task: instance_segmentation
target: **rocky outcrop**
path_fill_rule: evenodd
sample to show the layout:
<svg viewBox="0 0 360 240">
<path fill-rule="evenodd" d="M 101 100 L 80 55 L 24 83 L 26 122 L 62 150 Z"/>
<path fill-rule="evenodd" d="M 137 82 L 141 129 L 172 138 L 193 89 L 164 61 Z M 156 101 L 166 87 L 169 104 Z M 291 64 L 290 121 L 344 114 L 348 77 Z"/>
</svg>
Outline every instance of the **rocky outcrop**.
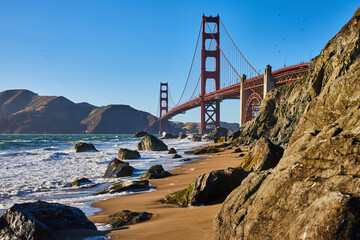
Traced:
<svg viewBox="0 0 360 240">
<path fill-rule="evenodd" d="M 133 137 L 134 138 L 141 138 L 148 134 L 148 133 L 142 130 L 140 131 L 135 133 Z"/>
<path fill-rule="evenodd" d="M 151 167 L 145 172 L 140 176 L 140 180 L 156 179 L 163 178 L 173 175 L 169 172 L 164 170 L 162 166 L 163 165 L 155 165 Z"/>
<path fill-rule="evenodd" d="M 226 137 L 228 133 L 228 129 L 222 127 L 218 127 L 214 129 L 208 134 L 208 138 L 211 140 L 219 139 L 221 137 Z"/>
<path fill-rule="evenodd" d="M 283 154 L 284 150 L 280 146 L 272 144 L 267 138 L 261 137 L 256 143 L 250 150 L 246 156 L 243 159 L 240 165 L 240 167 L 247 171 L 257 171 L 257 172 L 275 167 L 279 161 Z"/>
<path fill-rule="evenodd" d="M 126 225 L 134 224 L 149 220 L 150 220 L 153 214 L 152 213 L 144 212 L 134 212 L 127 210 L 123 210 L 113 215 L 109 216 L 110 220 L 110 226 L 113 228 L 117 228 Z"/>
<path fill-rule="evenodd" d="M 177 152 L 174 148 L 170 148 L 168 154 L 176 154 Z"/>
<path fill-rule="evenodd" d="M 106 171 L 104 175 L 105 178 L 120 177 L 131 176 L 133 172 L 134 168 L 129 165 L 129 163 L 118 160 L 120 159 L 114 158 L 109 164 Z"/>
<path fill-rule="evenodd" d="M 193 205 L 206 204 L 215 201 L 224 199 L 229 193 L 241 184 L 248 174 L 247 172 L 240 168 L 227 168 L 229 169 L 213 171 L 209 173 L 201 175 L 195 179 L 195 181 L 187 187 L 187 188 L 166 196 L 163 200 L 164 203 L 176 204 L 183 207 Z"/>
<path fill-rule="evenodd" d="M 179 133 L 178 139 L 183 139 L 187 138 L 187 135 L 182 133 L 180 135 Z"/>
<path fill-rule="evenodd" d="M 49 203 L 42 201 L 27 203 L 19 204 L 15 204 L 0 217 L 0 239 L 32 239 L 36 240 L 47 239 L 57 239 L 56 232 L 61 230 L 78 229 L 78 230 L 83 229 L 91 231 L 97 230 L 95 224 L 89 221 L 85 215 L 80 209 L 55 203 Z"/>
<path fill-rule="evenodd" d="M 141 141 L 138 145 L 138 150 L 144 150 L 161 151 L 167 151 L 168 149 L 167 145 L 165 143 L 154 136 L 149 134 L 149 135 L 144 136 Z"/>
<path fill-rule="evenodd" d="M 292 90 L 298 92 L 299 96 L 303 94 L 308 95 L 311 102 L 307 106 L 290 138 L 288 147 L 285 151 L 283 157 L 269 175 L 251 191 L 245 190 L 245 182 L 232 193 L 225 201 L 216 219 L 216 239 L 352 239 L 358 239 L 360 235 L 360 154 L 360 81 L 360 8 L 353 17 L 325 47 L 312 63 L 309 76 L 303 84 L 304 88 Z M 247 193 L 247 198 L 240 198 Z M 290 103 L 295 100 L 289 99 Z M 255 181 L 255 177 L 250 178 Z"/>
<path fill-rule="evenodd" d="M 221 151 L 218 146 L 207 146 L 209 147 L 205 147 L 198 149 L 190 151 L 186 151 L 185 154 L 189 154 L 198 155 L 205 154 L 216 153 L 221 152 Z"/>
<path fill-rule="evenodd" d="M 98 151 L 93 144 L 91 144 L 82 142 L 80 143 L 76 143 L 74 147 L 76 152 L 84 152 L 93 151 L 97 152 Z"/>
<path fill-rule="evenodd" d="M 119 192 L 130 191 L 138 191 L 145 190 L 149 188 L 149 183 L 147 180 L 143 180 L 141 181 L 123 181 L 116 183 L 109 185 L 111 186 L 106 187 L 99 191 L 94 194 L 94 195 L 105 194 L 110 193 L 110 194 Z"/>
<path fill-rule="evenodd" d="M 182 158 L 182 156 L 178 154 L 174 154 L 172 157 L 172 159 Z"/>
<path fill-rule="evenodd" d="M 196 142 L 200 142 L 201 141 L 201 137 L 196 135 L 193 135 L 191 138 L 192 141 Z"/>
<path fill-rule="evenodd" d="M 162 139 L 177 139 L 178 137 L 178 135 L 170 134 L 171 133 L 166 133 L 161 137 L 159 138 Z"/>
<path fill-rule="evenodd" d="M 118 159 L 124 160 L 129 159 L 139 159 L 141 156 L 139 152 L 135 150 L 134 151 L 132 150 L 127 149 L 123 148 L 120 148 L 118 151 Z"/>
<path fill-rule="evenodd" d="M 76 180 L 69 185 L 69 187 L 73 187 L 92 184 L 94 183 L 90 181 L 90 180 L 86 178 L 82 178 L 77 180 Z"/>
</svg>

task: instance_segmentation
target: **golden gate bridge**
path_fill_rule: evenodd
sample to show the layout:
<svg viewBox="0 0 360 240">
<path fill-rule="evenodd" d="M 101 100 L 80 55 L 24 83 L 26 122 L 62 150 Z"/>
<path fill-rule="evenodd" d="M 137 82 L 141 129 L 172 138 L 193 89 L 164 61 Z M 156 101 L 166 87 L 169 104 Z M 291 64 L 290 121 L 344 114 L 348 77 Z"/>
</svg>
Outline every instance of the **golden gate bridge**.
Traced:
<svg viewBox="0 0 360 240">
<path fill-rule="evenodd" d="M 273 72 L 270 65 L 267 65 L 263 75 L 253 67 L 238 48 L 225 27 L 219 16 L 213 17 L 211 16 L 207 17 L 203 15 L 191 64 L 186 80 L 184 88 L 177 103 L 173 100 L 168 83 L 160 83 L 159 126 L 159 133 L 168 130 L 168 120 L 176 115 L 197 107 L 201 107 L 201 116 L 200 133 L 202 134 L 207 132 L 212 128 L 220 126 L 220 101 L 227 99 L 240 99 L 240 125 L 252 120 L 256 115 L 259 109 L 260 104 L 270 90 L 277 87 L 302 78 L 308 73 L 308 63 L 304 63 L 286 67 Z M 225 36 L 221 41 L 220 47 L 220 34 Z M 168 106 L 171 99 L 172 107 Z M 201 50 L 199 51 L 201 43 Z"/>
</svg>

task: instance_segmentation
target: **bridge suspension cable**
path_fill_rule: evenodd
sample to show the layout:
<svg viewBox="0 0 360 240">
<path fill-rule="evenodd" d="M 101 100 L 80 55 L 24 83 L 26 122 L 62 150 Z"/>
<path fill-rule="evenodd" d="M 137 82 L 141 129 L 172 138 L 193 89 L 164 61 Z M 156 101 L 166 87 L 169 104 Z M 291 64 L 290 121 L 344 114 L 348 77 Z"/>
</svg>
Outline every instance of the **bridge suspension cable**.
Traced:
<svg viewBox="0 0 360 240">
<path fill-rule="evenodd" d="M 227 34 L 227 35 L 235 47 L 242 57 L 253 70 L 259 75 L 260 75 L 255 69 L 248 61 L 238 48 L 237 46 L 231 37 L 224 25 L 220 17 L 219 19 L 221 24 Z"/>
<path fill-rule="evenodd" d="M 187 86 L 192 70 L 192 69 L 194 62 L 197 50 L 200 37 L 201 35 L 202 25 L 201 23 L 198 35 L 196 44 L 190 68 L 187 78 L 184 88 L 180 97 L 177 103 L 178 104 L 174 104 L 175 107 L 178 106 L 185 92 L 185 90 Z"/>
</svg>

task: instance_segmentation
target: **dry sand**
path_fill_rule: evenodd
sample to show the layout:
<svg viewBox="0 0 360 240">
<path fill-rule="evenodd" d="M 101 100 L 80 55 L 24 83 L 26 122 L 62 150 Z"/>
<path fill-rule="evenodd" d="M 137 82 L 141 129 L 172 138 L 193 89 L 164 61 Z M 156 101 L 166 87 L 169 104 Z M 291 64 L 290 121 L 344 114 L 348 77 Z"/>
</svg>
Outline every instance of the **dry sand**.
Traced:
<svg viewBox="0 0 360 240">
<path fill-rule="evenodd" d="M 214 239 L 214 232 L 213 219 L 221 207 L 221 204 L 216 204 L 205 206 L 182 208 L 169 204 L 164 204 L 159 201 L 168 194 L 183 189 L 193 182 L 196 177 L 202 174 L 215 170 L 238 166 L 240 162 L 239 153 L 230 153 L 234 150 L 228 150 L 211 156 L 205 156 L 180 166 L 176 169 L 169 171 L 175 175 L 162 179 L 150 180 L 150 184 L 157 190 L 147 193 L 139 194 L 116 198 L 109 199 L 93 204 L 94 207 L 100 208 L 103 210 L 88 218 L 95 223 L 108 223 L 110 215 L 126 209 L 132 211 L 146 211 L 154 214 L 151 220 L 133 225 L 128 225 L 116 230 L 112 230 L 108 235 L 113 237 L 113 239 L 181 239 Z"/>
</svg>

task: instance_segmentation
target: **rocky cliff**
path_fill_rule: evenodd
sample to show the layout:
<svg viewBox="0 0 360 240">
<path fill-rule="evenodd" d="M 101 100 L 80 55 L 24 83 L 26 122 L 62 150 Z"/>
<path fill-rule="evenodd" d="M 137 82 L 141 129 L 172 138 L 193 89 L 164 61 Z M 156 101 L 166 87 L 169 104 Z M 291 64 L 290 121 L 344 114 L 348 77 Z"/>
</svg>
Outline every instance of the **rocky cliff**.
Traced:
<svg viewBox="0 0 360 240">
<path fill-rule="evenodd" d="M 275 169 L 268 175 L 263 172 L 250 174 L 237 189 L 228 196 L 215 219 L 216 239 L 360 239 L 360 81 L 360 8 L 335 37 L 330 40 L 317 58 L 312 61 L 308 77 L 302 82 L 296 82 L 291 90 L 280 89 L 271 92 L 258 117 L 246 127 L 251 133 L 249 137 L 257 137 L 257 134 L 263 134 L 283 142 L 290 137 L 289 145 Z M 265 113 L 274 96 L 282 93 L 289 98 L 289 103 L 297 103 L 296 109 L 283 101 L 272 101 L 278 108 L 275 114 Z M 286 125 L 290 118 L 284 117 L 283 113 L 290 113 L 294 121 Z M 283 130 L 278 127 L 280 116 L 284 123 Z M 260 124 L 261 130 L 255 131 L 251 125 Z M 268 124 L 262 122 L 261 118 L 274 119 Z M 297 112 L 301 117 L 291 114 Z"/>
</svg>

